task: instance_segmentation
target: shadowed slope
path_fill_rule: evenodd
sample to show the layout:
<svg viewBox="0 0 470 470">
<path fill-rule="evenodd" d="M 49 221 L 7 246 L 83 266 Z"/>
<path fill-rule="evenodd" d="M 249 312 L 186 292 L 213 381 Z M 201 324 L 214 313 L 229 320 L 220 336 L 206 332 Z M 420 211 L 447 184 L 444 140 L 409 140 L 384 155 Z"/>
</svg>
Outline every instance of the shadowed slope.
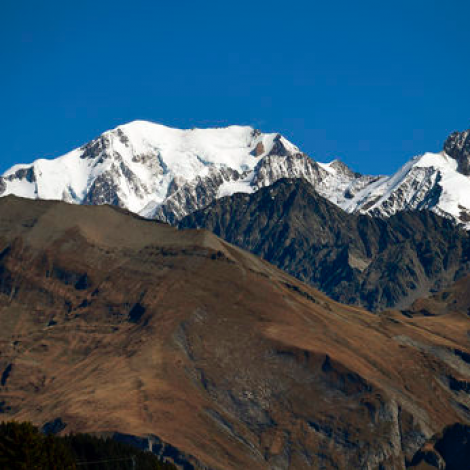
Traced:
<svg viewBox="0 0 470 470">
<path fill-rule="evenodd" d="M 470 328 L 468 317 L 457 313 L 437 318 L 407 318 L 400 314 L 376 315 L 337 303 L 272 266 L 205 231 L 179 231 L 167 225 L 146 221 L 109 207 L 70 206 L 62 203 L 23 200 L 11 197 L 0 200 L 0 365 L 1 369 L 0 402 L 4 418 L 27 419 L 41 426 L 58 418 L 66 425 L 62 432 L 118 432 L 140 436 L 155 435 L 179 449 L 193 466 L 202 461 L 207 468 L 228 469 L 378 468 L 401 469 L 422 443 L 445 425 L 458 421 L 470 422 L 468 388 L 470 365 L 461 352 L 470 354 L 467 332 Z"/>
<path fill-rule="evenodd" d="M 447 427 L 441 432 L 437 434 L 418 451 L 413 458 L 410 466 L 410 470 L 464 470 L 469 468 L 470 458 L 470 427 L 457 423 Z"/>
<path fill-rule="evenodd" d="M 336 300 L 350 304 L 361 305 L 373 311 L 391 307 L 402 308 L 432 291 L 439 290 L 470 270 L 470 238 L 467 232 L 460 230 L 449 221 L 427 211 L 407 213 L 402 212 L 385 220 L 362 215 L 348 214 L 322 197 L 306 181 L 299 179 L 280 181 L 251 195 L 238 194 L 217 200 L 204 209 L 188 216 L 178 225 L 182 228 L 205 227 L 230 242 L 261 256 L 294 276 L 315 286 Z"/>
</svg>

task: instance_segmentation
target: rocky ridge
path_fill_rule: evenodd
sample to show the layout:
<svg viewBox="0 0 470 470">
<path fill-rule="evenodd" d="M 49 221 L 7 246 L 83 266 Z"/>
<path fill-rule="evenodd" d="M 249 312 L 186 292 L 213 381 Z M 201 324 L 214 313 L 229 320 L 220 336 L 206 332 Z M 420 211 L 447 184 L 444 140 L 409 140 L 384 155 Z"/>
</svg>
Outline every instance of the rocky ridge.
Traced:
<svg viewBox="0 0 470 470">
<path fill-rule="evenodd" d="M 349 304 L 360 305 L 375 311 L 391 308 L 405 308 L 417 298 L 442 289 L 470 271 L 470 238 L 467 232 L 458 228 L 450 221 L 428 211 L 412 212 L 400 212 L 388 218 L 375 218 L 359 214 L 348 214 L 318 194 L 306 180 L 282 180 L 251 195 L 239 194 L 217 200 L 205 208 L 189 215 L 179 222 L 179 228 L 206 228 L 224 239 L 260 256 L 296 277 L 311 284 L 336 300 Z"/>
</svg>

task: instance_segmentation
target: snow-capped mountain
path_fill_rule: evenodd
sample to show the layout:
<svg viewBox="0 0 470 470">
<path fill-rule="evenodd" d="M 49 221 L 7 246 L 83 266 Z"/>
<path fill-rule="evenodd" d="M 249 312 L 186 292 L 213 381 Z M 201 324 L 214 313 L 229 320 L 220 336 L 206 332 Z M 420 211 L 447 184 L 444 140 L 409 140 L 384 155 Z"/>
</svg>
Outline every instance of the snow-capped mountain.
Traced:
<svg viewBox="0 0 470 470">
<path fill-rule="evenodd" d="M 428 153 L 415 157 L 408 162 L 393 175 L 389 177 L 383 177 L 370 184 L 348 201 L 339 205 L 348 212 L 357 211 L 375 216 L 390 216 L 399 211 L 428 209 L 440 215 L 454 220 L 468 229 L 470 224 L 470 131 L 452 133 L 445 142 L 443 151 L 439 153 Z"/>
<path fill-rule="evenodd" d="M 266 134 L 247 126 L 231 126 L 226 128 L 181 130 L 143 121 L 135 121 L 106 132 L 91 142 L 61 157 L 51 160 L 38 160 L 28 165 L 15 165 L 0 178 L 0 194 L 4 196 L 10 194 L 31 198 L 52 199 L 81 204 L 110 204 L 119 206 L 147 217 L 174 222 L 189 213 L 205 206 L 216 198 L 239 192 L 252 192 L 261 187 L 270 185 L 281 178 L 304 177 L 324 196 L 336 203 L 342 203 L 376 178 L 356 174 L 338 161 L 326 165 L 318 164 L 279 134 Z"/>
<path fill-rule="evenodd" d="M 81 204 L 113 204 L 149 218 L 155 218 L 173 223 L 190 213 L 206 206 L 215 199 L 239 192 L 251 193 L 282 178 L 304 178 L 323 196 L 348 212 L 358 212 L 387 217 L 399 211 L 428 209 L 470 228 L 470 131 L 453 133 L 446 141 L 442 152 L 425 154 L 412 159 L 392 176 L 365 176 L 354 172 L 338 160 L 325 164 L 316 162 L 278 133 L 264 133 L 247 126 L 232 126 L 224 128 L 180 130 L 144 121 L 135 121 L 104 133 L 96 139 L 65 155 L 51 160 L 37 160 L 31 164 L 14 166 L 0 178 L 0 195 L 13 194 L 29 198 L 52 199 Z"/>
</svg>

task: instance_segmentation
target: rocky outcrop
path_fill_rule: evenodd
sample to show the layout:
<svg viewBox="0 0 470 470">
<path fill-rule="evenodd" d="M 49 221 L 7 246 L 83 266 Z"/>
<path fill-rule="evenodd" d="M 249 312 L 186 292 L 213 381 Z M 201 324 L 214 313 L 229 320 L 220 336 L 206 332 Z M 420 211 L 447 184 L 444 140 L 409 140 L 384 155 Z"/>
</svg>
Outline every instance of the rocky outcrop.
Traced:
<svg viewBox="0 0 470 470">
<path fill-rule="evenodd" d="M 170 444 L 166 443 L 156 436 L 151 435 L 143 437 L 116 432 L 111 434 L 110 436 L 113 440 L 127 444 L 144 451 L 151 452 L 159 457 L 163 461 L 170 461 L 176 465 L 178 469 L 183 470 L 216 470 L 216 469 L 208 467 L 200 462 L 193 456 L 187 454 L 181 451 Z"/>
<path fill-rule="evenodd" d="M 170 184 L 165 200 L 161 205 L 157 205 L 153 212 L 149 210 L 146 214 L 147 217 L 153 218 L 173 224 L 185 216 L 209 204 L 217 198 L 220 187 L 225 183 L 236 182 L 247 175 L 230 168 L 224 168 L 218 169 L 213 167 L 208 170 L 208 174 L 204 176 L 199 176 L 192 180 L 188 181 L 183 178 L 174 178 Z"/>
<path fill-rule="evenodd" d="M 424 470 L 428 469 L 445 470 L 464 470 L 469 468 L 470 460 L 470 426 L 461 423 L 457 423 L 447 427 L 441 432 L 432 437 L 413 457 L 407 468 L 414 470 Z"/>
<path fill-rule="evenodd" d="M 446 154 L 450 156 L 458 162 L 458 171 L 466 176 L 470 176 L 470 130 L 462 132 L 455 131 L 451 134 L 446 141 L 443 149 Z"/>
</svg>

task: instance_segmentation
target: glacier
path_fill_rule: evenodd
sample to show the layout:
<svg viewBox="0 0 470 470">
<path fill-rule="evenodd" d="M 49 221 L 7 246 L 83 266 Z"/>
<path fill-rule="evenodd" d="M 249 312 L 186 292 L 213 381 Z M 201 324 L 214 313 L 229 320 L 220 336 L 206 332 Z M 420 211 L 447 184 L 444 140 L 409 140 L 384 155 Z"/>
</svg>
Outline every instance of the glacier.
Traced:
<svg viewBox="0 0 470 470">
<path fill-rule="evenodd" d="M 146 121 L 134 121 L 105 132 L 90 142 L 58 158 L 37 160 L 30 164 L 15 165 L 0 177 L 0 196 L 15 195 L 22 197 L 65 201 L 77 204 L 112 204 L 143 216 L 174 223 L 186 215 L 207 205 L 217 198 L 229 196 L 237 192 L 251 193 L 282 178 L 302 178 L 308 181 L 318 193 L 348 212 L 359 212 L 373 216 L 388 217 L 400 211 L 428 209 L 453 220 L 466 228 L 470 228 L 470 167 L 470 132 L 454 132 L 447 140 L 442 151 L 438 153 L 427 153 L 414 157 L 391 176 L 362 175 L 353 171 L 338 159 L 328 163 L 318 163 L 279 133 L 264 133 L 249 126 L 231 126 L 223 128 L 197 129 L 177 129 Z"/>
</svg>

